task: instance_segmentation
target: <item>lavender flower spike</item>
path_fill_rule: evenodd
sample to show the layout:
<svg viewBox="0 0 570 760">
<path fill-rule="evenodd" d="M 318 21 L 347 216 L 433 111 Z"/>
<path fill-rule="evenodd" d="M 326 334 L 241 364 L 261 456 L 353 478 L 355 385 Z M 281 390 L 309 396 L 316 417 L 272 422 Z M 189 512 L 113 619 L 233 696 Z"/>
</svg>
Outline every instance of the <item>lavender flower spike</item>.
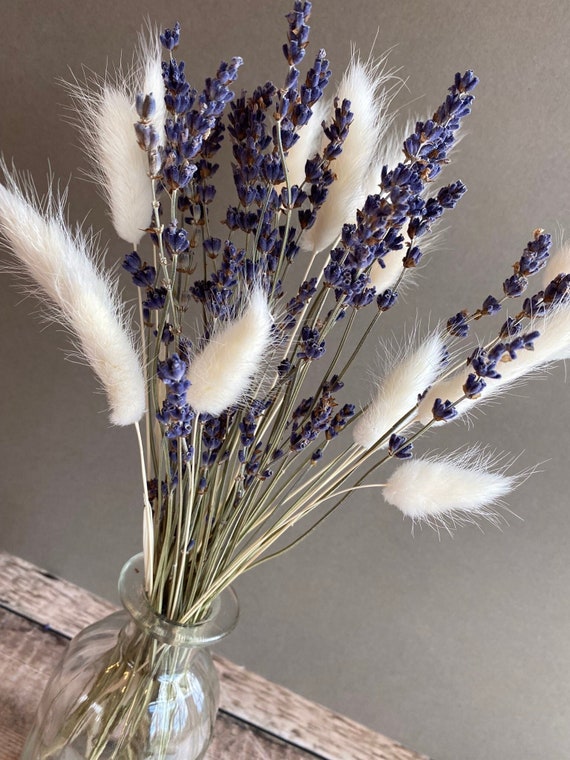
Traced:
<svg viewBox="0 0 570 760">
<path fill-rule="evenodd" d="M 111 421 L 119 426 L 137 422 L 145 412 L 146 402 L 145 380 L 140 359 L 127 325 L 125 315 L 120 304 L 116 282 L 112 282 L 96 265 L 97 255 L 90 240 L 78 230 L 74 234 L 66 227 L 62 201 L 50 195 L 42 204 L 31 189 L 18 187 L 16 180 L 4 170 L 8 187 L 0 186 L 0 232 L 15 256 L 38 286 L 51 300 L 55 308 L 54 319 L 68 326 L 76 340 L 77 348 L 94 370 L 106 393 L 111 411 Z"/>
<path fill-rule="evenodd" d="M 375 64 L 369 61 L 364 64 L 356 54 L 347 69 L 336 94 L 339 103 L 347 99 L 354 117 L 340 155 L 336 158 L 334 171 L 338 179 L 330 186 L 327 198 L 319 212 L 315 224 L 303 234 L 302 245 L 314 252 L 322 251 L 332 244 L 340 233 L 343 224 L 352 220 L 356 212 L 366 198 L 368 188 L 365 184 L 371 162 L 376 158 L 377 146 L 382 140 L 391 120 L 387 113 L 389 99 L 385 86 L 392 76 L 384 70 L 383 59 Z"/>
<path fill-rule="evenodd" d="M 523 381 L 534 372 L 539 371 L 555 361 L 560 361 L 570 357 L 570 304 L 564 303 L 552 311 L 548 316 L 535 322 L 539 329 L 538 334 L 534 331 L 506 344 L 499 344 L 499 351 L 495 350 L 493 365 L 497 371 L 496 375 L 489 375 L 480 392 L 462 400 L 455 407 L 459 415 L 465 414 L 475 405 L 493 398 Z M 418 420 L 424 425 L 432 419 L 432 408 L 436 398 L 447 399 L 453 402 L 463 397 L 470 385 L 468 380 L 473 371 L 473 365 L 441 382 L 436 383 L 421 402 L 418 411 Z"/>
</svg>

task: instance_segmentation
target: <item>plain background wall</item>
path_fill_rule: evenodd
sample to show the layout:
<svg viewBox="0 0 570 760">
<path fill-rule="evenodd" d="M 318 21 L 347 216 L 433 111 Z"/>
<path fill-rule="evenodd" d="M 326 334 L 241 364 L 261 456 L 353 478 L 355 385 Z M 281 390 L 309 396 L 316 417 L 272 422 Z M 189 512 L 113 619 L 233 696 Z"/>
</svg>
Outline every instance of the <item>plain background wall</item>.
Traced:
<svg viewBox="0 0 570 760">
<path fill-rule="evenodd" d="M 471 440 L 520 455 L 520 469 L 541 461 L 540 471 L 511 497 L 509 527 L 462 528 L 453 538 L 426 530 L 415 532 L 373 492 L 361 492 L 298 549 L 236 583 L 243 610 L 239 627 L 220 649 L 229 658 L 439 760 L 563 760 L 570 757 L 570 562 L 568 556 L 568 392 L 561 367 L 479 414 L 473 430 L 460 423 L 434 433 L 417 445 L 417 451 L 453 449 Z M 349 57 L 351 42 L 379 54 L 391 47 L 390 62 L 408 83 L 396 100 L 401 122 L 409 115 L 429 115 L 441 101 L 456 71 L 473 68 L 481 79 L 473 115 L 446 179 L 462 178 L 470 189 L 459 208 L 447 215 L 445 239 L 402 305 L 385 319 L 384 335 L 400 334 L 418 315 L 432 324 L 497 292 L 535 227 L 541 226 L 558 236 L 570 218 L 569 56 L 570 4 L 559 0 L 506 1 L 420 0 L 316 0 L 313 14 L 311 54 L 325 46 L 338 80 Z M 45 330 L 32 313 L 43 311 L 33 300 L 23 299 L 8 273 L 0 278 L 1 369 L 0 546 L 112 599 L 120 566 L 140 546 L 139 486 L 134 433 L 111 428 L 89 369 L 64 360 L 67 337 L 51 325 Z M 286 70 L 281 51 L 288 1 L 183 2 L 53 0 L 42 2 L 0 0 L 0 150 L 21 169 L 31 170 L 42 188 L 49 161 L 54 175 L 70 182 L 70 217 L 102 229 L 112 263 L 127 251 L 115 238 L 94 186 L 79 179 L 84 162 L 74 130 L 64 121 L 66 96 L 56 80 L 84 65 L 100 73 L 123 53 L 128 60 L 145 16 L 160 25 L 183 22 L 182 52 L 195 85 L 215 70 L 220 59 L 239 54 L 246 58 L 240 81 L 246 88 L 271 78 L 280 83 Z M 372 341 L 349 380 L 351 398 L 364 403 L 368 392 L 367 374 L 376 348 Z"/>
</svg>

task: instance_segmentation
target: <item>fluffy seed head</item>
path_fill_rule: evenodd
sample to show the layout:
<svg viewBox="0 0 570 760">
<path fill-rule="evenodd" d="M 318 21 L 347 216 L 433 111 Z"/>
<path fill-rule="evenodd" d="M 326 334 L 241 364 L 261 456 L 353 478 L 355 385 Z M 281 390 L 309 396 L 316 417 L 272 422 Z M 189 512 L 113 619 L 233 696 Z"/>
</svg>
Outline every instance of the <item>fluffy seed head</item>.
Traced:
<svg viewBox="0 0 570 760">
<path fill-rule="evenodd" d="M 383 378 L 379 381 L 376 395 L 354 427 L 354 442 L 365 448 L 369 448 L 384 435 L 388 433 L 397 422 L 415 407 L 419 394 L 423 393 L 436 379 L 440 373 L 446 356 L 446 347 L 440 334 L 435 332 L 424 339 L 416 349 L 410 342 L 391 363 Z M 403 425 L 397 430 L 402 431 L 407 426 Z"/>
<path fill-rule="evenodd" d="M 150 120 L 160 137 L 160 144 L 164 146 L 164 129 L 166 118 L 165 89 L 162 72 L 162 49 L 158 30 L 150 26 L 148 30 L 148 35 L 140 34 L 139 39 L 138 61 L 133 79 L 132 89 L 141 88 L 134 94 L 152 95 L 155 102 L 155 111 Z"/>
<path fill-rule="evenodd" d="M 255 288 L 250 295 L 242 314 L 235 319 L 215 328 L 207 344 L 191 361 L 187 377 L 191 383 L 187 396 L 188 401 L 197 412 L 218 415 L 228 408 L 244 400 L 253 382 L 260 377 L 265 366 L 264 360 L 272 344 L 272 332 L 273 320 L 263 288 Z"/>
<path fill-rule="evenodd" d="M 497 516 L 492 508 L 520 482 L 520 476 L 506 476 L 503 471 L 491 471 L 493 455 L 475 448 L 453 456 L 409 460 L 398 466 L 383 489 L 383 495 L 387 502 L 396 507 L 414 521 L 424 521 L 438 525 L 448 519 L 453 523 L 472 520 L 481 517 L 493 520 Z"/>
<path fill-rule="evenodd" d="M 119 299 L 117 285 L 98 265 L 93 241 L 78 230 L 72 233 L 66 225 L 62 201 L 51 194 L 41 203 L 32 188 L 18 186 L 15 177 L 9 175 L 5 170 L 7 187 L 0 185 L 0 233 L 42 295 L 47 295 L 51 301 L 54 320 L 70 329 L 79 353 L 93 369 L 106 393 L 111 412 L 111 421 L 119 426 L 137 422 L 144 413 L 146 404 L 145 381 L 140 359 L 126 321 L 126 316 Z"/>
<path fill-rule="evenodd" d="M 134 133 L 134 124 L 137 118 L 131 95 L 108 85 L 104 85 L 96 117 L 97 145 L 99 167 L 105 178 L 104 190 L 107 196 L 113 226 L 120 238 L 134 245 L 139 243 L 151 221 L 152 209 L 152 189 L 148 174 L 148 160 L 144 151 L 138 146 Z"/>
<path fill-rule="evenodd" d="M 337 180 L 330 186 L 328 196 L 320 210 L 314 225 L 303 235 L 303 246 L 313 251 L 322 251 L 332 244 L 340 233 L 343 224 L 352 220 L 358 208 L 362 205 L 368 194 L 370 165 L 376 162 L 377 147 L 381 142 L 392 118 L 386 113 L 390 98 L 386 85 L 393 76 L 384 69 L 384 59 L 377 63 L 361 61 L 356 54 L 347 68 L 336 94 L 338 101 L 349 100 L 354 118 L 343 146 L 342 152 L 334 162 L 334 170 Z"/>
<path fill-rule="evenodd" d="M 75 111 L 73 119 L 78 125 L 86 152 L 91 161 L 91 171 L 107 202 L 112 222 L 118 236 L 133 246 L 139 243 L 151 221 L 152 211 L 152 191 L 147 154 L 137 143 L 134 126 L 138 119 L 135 104 L 137 94 L 153 94 L 157 109 L 150 121 L 163 141 L 165 120 L 164 89 L 161 71 L 161 51 L 158 41 L 146 40 L 141 36 L 137 63 L 127 75 L 119 70 L 102 80 L 91 78 L 66 84 L 72 97 Z"/>
</svg>

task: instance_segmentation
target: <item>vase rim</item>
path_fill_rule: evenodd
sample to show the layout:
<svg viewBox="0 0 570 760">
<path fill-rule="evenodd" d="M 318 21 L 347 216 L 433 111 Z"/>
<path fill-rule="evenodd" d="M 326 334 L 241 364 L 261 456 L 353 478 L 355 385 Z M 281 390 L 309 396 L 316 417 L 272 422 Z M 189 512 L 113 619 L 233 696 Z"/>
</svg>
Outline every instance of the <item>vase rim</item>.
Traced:
<svg viewBox="0 0 570 760">
<path fill-rule="evenodd" d="M 171 620 L 154 610 L 146 594 L 144 586 L 144 555 L 141 553 L 134 556 L 125 563 L 119 578 L 119 594 L 124 608 L 137 624 L 162 643 L 179 646 L 194 647 L 214 644 L 230 633 L 236 626 L 239 613 L 239 605 L 235 592 L 229 586 L 213 600 L 209 616 L 204 620 L 196 624 L 182 624 Z"/>
</svg>

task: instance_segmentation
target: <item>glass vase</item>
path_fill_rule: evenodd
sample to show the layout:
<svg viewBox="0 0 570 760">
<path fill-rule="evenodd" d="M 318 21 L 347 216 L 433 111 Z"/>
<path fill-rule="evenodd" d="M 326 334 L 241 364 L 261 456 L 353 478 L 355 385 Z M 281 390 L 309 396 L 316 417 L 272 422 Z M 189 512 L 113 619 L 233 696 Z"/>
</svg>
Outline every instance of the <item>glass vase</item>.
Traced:
<svg viewBox="0 0 570 760">
<path fill-rule="evenodd" d="M 124 609 L 110 615 L 83 630 L 71 641 L 61 662 L 50 680 L 42 697 L 33 726 L 22 755 L 23 760 L 198 760 L 204 756 L 211 741 L 219 699 L 219 679 L 208 647 L 228 634 L 236 625 L 238 613 L 237 600 L 232 590 L 227 588 L 212 604 L 209 617 L 198 625 L 178 625 L 159 615 L 151 608 L 144 591 L 142 554 L 134 557 L 123 568 L 119 582 L 119 590 Z"/>
</svg>

